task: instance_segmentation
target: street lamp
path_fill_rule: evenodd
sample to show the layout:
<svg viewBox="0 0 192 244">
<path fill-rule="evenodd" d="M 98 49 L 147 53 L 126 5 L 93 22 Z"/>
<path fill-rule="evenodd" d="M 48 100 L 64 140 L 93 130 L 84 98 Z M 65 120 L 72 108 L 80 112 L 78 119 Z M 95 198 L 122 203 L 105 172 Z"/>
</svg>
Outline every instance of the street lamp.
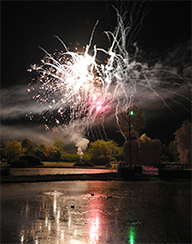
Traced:
<svg viewBox="0 0 192 244">
<path fill-rule="evenodd" d="M 131 117 L 134 113 L 134 111 L 130 111 L 129 115 L 130 114 Z"/>
<path fill-rule="evenodd" d="M 130 166 L 132 166 L 131 163 L 131 116 L 135 115 L 134 114 L 134 111 L 130 110 L 132 111 L 128 112 L 129 120 L 129 162 Z"/>
</svg>

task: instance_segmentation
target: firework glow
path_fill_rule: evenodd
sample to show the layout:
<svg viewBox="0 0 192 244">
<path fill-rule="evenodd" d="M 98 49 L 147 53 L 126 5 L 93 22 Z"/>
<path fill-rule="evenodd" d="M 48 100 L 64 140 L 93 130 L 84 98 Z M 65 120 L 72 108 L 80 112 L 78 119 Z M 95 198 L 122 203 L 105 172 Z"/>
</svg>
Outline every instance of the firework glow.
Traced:
<svg viewBox="0 0 192 244">
<path fill-rule="evenodd" d="M 127 110 L 134 102 L 134 96 L 138 86 L 147 88 L 153 92 L 168 107 L 163 95 L 165 91 L 168 91 L 167 86 L 178 87 L 179 82 L 173 82 L 174 79 L 182 80 L 182 89 L 188 89 L 188 82 L 186 82 L 175 72 L 169 72 L 161 67 L 150 69 L 147 64 L 143 64 L 137 61 L 137 54 L 138 50 L 136 42 L 134 45 L 135 49 L 134 55 L 130 55 L 127 49 L 127 42 L 130 31 L 129 26 L 124 26 L 125 15 L 121 16 L 117 10 L 117 26 L 114 32 L 106 31 L 105 33 L 111 44 L 108 50 L 103 49 L 96 46 L 92 47 L 92 40 L 98 22 L 95 24 L 89 42 L 83 51 L 79 51 L 76 46 L 76 51 L 70 51 L 58 36 L 57 37 L 62 44 L 64 50 L 55 52 L 51 54 L 42 48 L 45 54 L 40 65 L 34 64 L 27 70 L 30 72 L 35 72 L 36 76 L 29 84 L 28 92 L 33 93 L 32 98 L 36 100 L 40 103 L 45 103 L 49 104 L 49 110 L 42 113 L 41 116 L 46 130 L 60 131 L 61 130 L 67 133 L 71 127 L 84 137 L 86 133 L 92 133 L 92 126 L 97 124 L 104 125 L 104 121 L 106 116 L 113 111 L 118 125 L 118 116 L 119 112 Z M 159 72 L 166 74 L 163 81 L 159 82 L 157 78 Z M 99 52 L 103 53 L 106 58 L 104 62 L 98 61 Z M 177 96 L 183 96 L 185 100 L 190 100 L 181 93 Z M 105 140 L 107 136 L 103 125 Z"/>
</svg>

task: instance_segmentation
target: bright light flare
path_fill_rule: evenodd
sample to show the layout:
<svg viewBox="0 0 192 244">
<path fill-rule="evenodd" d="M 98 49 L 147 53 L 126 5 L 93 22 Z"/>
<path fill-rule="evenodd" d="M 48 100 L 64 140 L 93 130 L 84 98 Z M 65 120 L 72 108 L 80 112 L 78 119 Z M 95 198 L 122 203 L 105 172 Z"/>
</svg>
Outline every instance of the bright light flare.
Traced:
<svg viewBox="0 0 192 244">
<path fill-rule="evenodd" d="M 96 108 L 97 112 L 99 112 L 102 108 L 101 104 L 100 106 L 99 104 Z"/>
<path fill-rule="evenodd" d="M 93 47 L 93 56 L 89 55 L 93 33 L 85 51 L 80 53 L 69 51 L 63 42 L 65 51 L 56 51 L 51 54 L 44 50 L 45 56 L 41 61 L 40 65 L 34 64 L 28 69 L 29 73 L 34 71 L 40 75 L 30 81 L 28 92 L 35 94 L 31 97 L 41 103 L 49 103 L 50 110 L 42 113 L 42 118 L 44 121 L 45 129 L 49 130 L 51 124 L 54 120 L 55 125 L 52 130 L 57 132 L 57 127 L 61 128 L 66 131 L 75 121 L 79 121 L 75 124 L 81 124 L 81 133 L 85 133 L 86 129 L 90 129 L 98 117 L 102 122 L 109 111 L 115 108 L 115 114 L 118 125 L 118 114 L 120 111 L 127 111 L 132 104 L 137 85 L 143 86 L 150 90 L 158 97 L 162 100 L 164 104 L 168 107 L 163 96 L 155 90 L 154 86 L 155 82 L 154 75 L 155 71 L 148 69 L 147 64 L 143 65 L 135 60 L 138 50 L 136 46 L 135 54 L 130 57 L 127 48 L 127 35 L 131 32 L 129 28 L 124 27 L 124 18 L 117 12 L 117 20 L 118 24 L 114 32 L 105 32 L 108 38 L 112 40 L 110 48 L 107 51 L 102 48 Z M 104 63 L 98 63 L 96 57 L 98 52 L 103 52 L 107 58 Z M 54 111 L 57 111 L 58 116 L 55 118 Z M 39 88 L 36 88 L 36 80 Z"/>
</svg>

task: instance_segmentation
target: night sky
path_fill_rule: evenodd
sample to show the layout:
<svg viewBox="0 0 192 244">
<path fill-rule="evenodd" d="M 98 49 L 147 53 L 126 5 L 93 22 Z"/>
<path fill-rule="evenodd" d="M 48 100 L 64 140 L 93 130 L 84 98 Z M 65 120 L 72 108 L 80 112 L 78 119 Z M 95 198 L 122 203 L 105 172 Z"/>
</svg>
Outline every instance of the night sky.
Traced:
<svg viewBox="0 0 192 244">
<path fill-rule="evenodd" d="M 100 20 L 94 35 L 92 44 L 107 49 L 109 45 L 108 39 L 103 32 L 107 30 L 113 31 L 116 26 L 116 12 L 112 6 L 112 4 L 118 8 L 122 14 L 128 10 L 127 19 L 127 23 L 130 17 L 130 12 L 133 8 L 132 2 L 126 1 L 127 2 L 119 1 L 114 2 L 108 1 L 87 1 L 83 2 L 79 1 L 40 1 L 42 2 L 34 1 L 29 2 L 25 1 L 3 1 L 1 4 L 1 142 L 7 140 L 23 140 L 26 136 L 39 142 L 48 140 L 44 129 L 38 130 L 33 120 L 32 121 L 25 115 L 31 111 L 38 113 L 41 112 L 39 106 L 35 101 L 30 99 L 30 95 L 27 92 L 30 74 L 26 71 L 32 63 L 39 63 L 44 54 L 39 45 L 51 53 L 56 49 L 63 49 L 62 44 L 53 35 L 59 36 L 67 46 L 78 41 L 82 47 L 88 44 L 91 33 L 97 20 Z M 191 64 L 191 1 L 158 1 L 147 2 L 136 1 L 136 9 L 134 13 L 135 23 L 139 27 L 137 32 L 131 37 L 130 42 L 132 43 L 137 42 L 139 49 L 139 60 L 147 64 L 152 67 L 158 63 L 171 70 L 176 69 L 178 73 L 189 83 L 191 78 L 190 76 Z M 191 94 L 188 88 L 182 90 L 183 80 L 179 80 L 178 91 L 183 95 L 179 97 L 173 93 L 166 95 L 167 102 L 173 111 L 173 113 L 165 106 L 161 100 L 146 92 L 139 90 L 136 96 L 136 100 L 143 108 L 146 114 L 147 126 L 145 131 L 150 138 L 159 138 L 164 144 L 174 139 L 173 134 L 181 125 L 183 120 L 191 119 L 191 113 L 185 110 L 191 111 L 191 102 L 183 97 L 191 98 Z M 116 135 L 114 127 L 105 128 L 109 134 L 110 139 L 115 138 L 121 143 L 123 139 L 121 135 Z M 142 21 L 143 14 L 145 16 Z M 132 48 L 131 44 L 128 48 Z"/>
</svg>

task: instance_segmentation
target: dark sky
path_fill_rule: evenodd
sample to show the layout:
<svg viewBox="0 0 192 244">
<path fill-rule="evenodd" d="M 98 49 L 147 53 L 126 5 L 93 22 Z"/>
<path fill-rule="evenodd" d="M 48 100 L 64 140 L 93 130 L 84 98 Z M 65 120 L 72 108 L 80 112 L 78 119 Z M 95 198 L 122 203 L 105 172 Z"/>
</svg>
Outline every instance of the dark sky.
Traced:
<svg viewBox="0 0 192 244">
<path fill-rule="evenodd" d="M 29 74 L 27 70 L 32 63 L 38 63 L 44 55 L 43 51 L 37 47 L 40 46 L 52 53 L 55 49 L 62 49 L 62 45 L 53 35 L 59 36 L 67 46 L 74 42 L 78 41 L 82 47 L 87 44 L 96 21 L 100 20 L 94 35 L 93 43 L 100 47 L 108 48 L 108 41 L 106 36 L 103 31 L 108 30 L 113 31 L 116 25 L 116 13 L 111 5 L 117 6 L 121 13 L 128 10 L 127 19 L 127 23 L 130 19 L 130 13 L 133 9 L 133 5 L 131 1 L 118 1 L 114 2 L 108 1 L 57 1 L 10 1 L 3 1 L 1 4 L 1 84 L 2 100 L 1 98 L 2 112 L 1 116 L 2 124 L 2 140 L 9 139 L 17 139 L 21 133 L 24 138 L 24 132 L 30 130 L 26 128 L 32 123 L 27 122 L 25 117 L 26 129 L 21 130 L 19 124 L 27 112 L 31 109 L 28 101 L 24 109 L 22 97 L 27 97 L 26 92 L 29 81 Z M 136 9 L 132 16 L 136 19 L 135 26 L 139 26 L 138 30 L 134 35 L 130 41 L 134 42 L 136 41 L 141 51 L 140 58 L 149 64 L 154 65 L 158 62 L 164 63 L 166 67 L 177 67 L 178 72 L 183 74 L 185 68 L 191 67 L 190 61 L 191 57 L 191 1 L 155 1 L 147 2 L 136 1 Z M 174 115 L 159 101 L 152 106 L 153 100 L 148 106 L 143 93 L 143 97 L 139 96 L 140 100 L 146 110 L 147 126 L 146 130 L 148 135 L 153 138 L 157 137 L 166 142 L 173 139 L 173 133 L 181 124 L 184 119 L 190 119 L 192 115 L 179 105 L 173 105 Z M 190 102 L 183 99 L 182 102 L 191 111 Z M 187 91 L 187 97 L 190 98 L 190 93 Z M 174 100 L 178 101 L 175 95 Z M 142 15 L 146 15 L 143 20 Z"/>
<path fill-rule="evenodd" d="M 121 5 L 129 11 L 131 4 L 123 4 L 120 0 L 118 3 L 109 1 L 77 1 L 62 1 L 56 2 L 48 1 L 33 1 L 29 2 L 25 1 L 1 2 L 1 27 L 2 75 L 2 88 L 6 86 L 20 82 L 27 83 L 20 78 L 27 78 L 26 69 L 31 63 L 39 61 L 42 56 L 42 51 L 37 47 L 40 46 L 51 51 L 62 48 L 60 42 L 52 35 L 57 35 L 68 45 L 72 42 L 79 41 L 82 46 L 88 43 L 92 29 L 98 19 L 100 22 L 96 30 L 94 42 L 97 46 L 108 45 L 108 41 L 106 37 L 103 33 L 104 29 L 113 31 L 116 24 L 116 12 L 111 6 L 112 4 L 121 8 Z M 147 48 L 161 48 L 172 45 L 176 42 L 183 41 L 190 38 L 190 20 L 191 14 L 190 1 L 162 1 L 153 3 L 147 2 L 143 4 L 143 9 L 149 4 L 148 12 L 143 21 L 143 25 L 138 36 L 138 42 L 141 42 Z"/>
</svg>

